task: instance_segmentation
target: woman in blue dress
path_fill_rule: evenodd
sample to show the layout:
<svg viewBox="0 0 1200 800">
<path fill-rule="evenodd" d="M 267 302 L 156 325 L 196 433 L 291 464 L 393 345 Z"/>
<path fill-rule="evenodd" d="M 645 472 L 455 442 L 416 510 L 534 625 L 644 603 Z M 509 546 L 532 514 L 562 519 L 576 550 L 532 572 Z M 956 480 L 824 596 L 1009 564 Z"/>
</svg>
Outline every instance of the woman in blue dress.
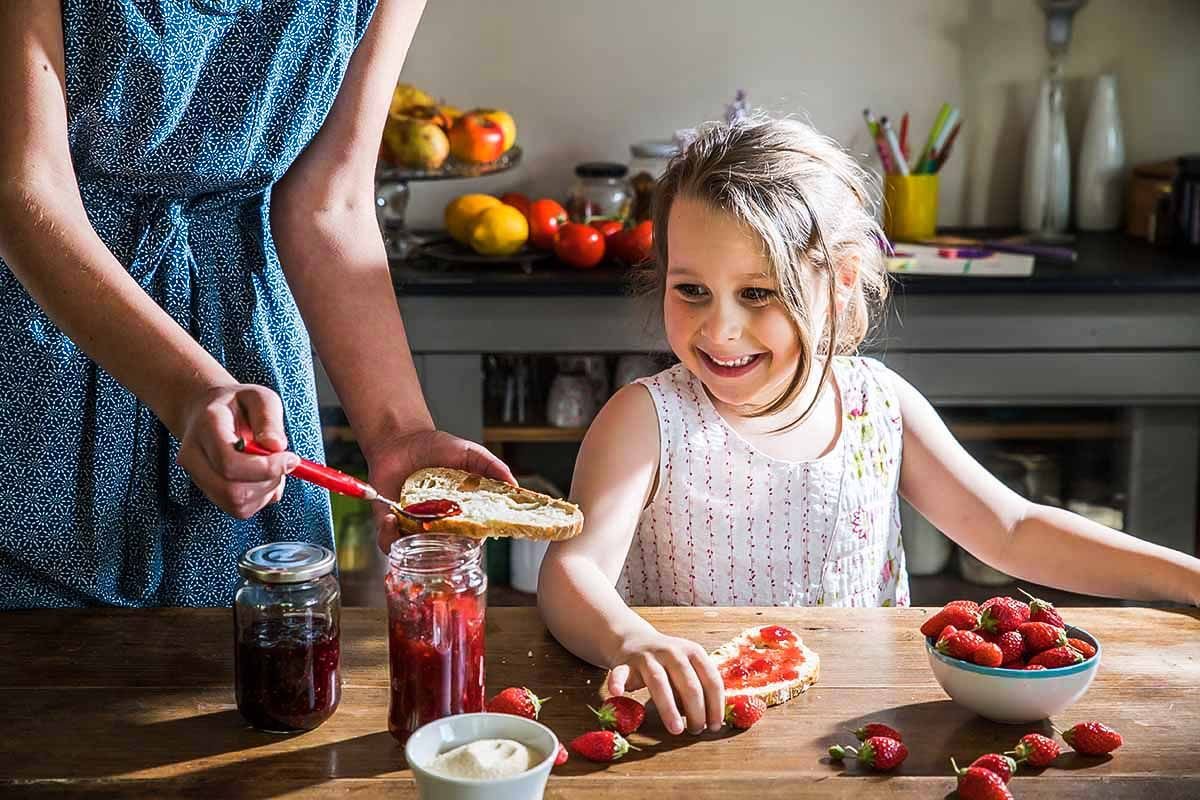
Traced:
<svg viewBox="0 0 1200 800">
<path fill-rule="evenodd" d="M 236 560 L 246 548 L 270 540 L 299 539 L 333 546 L 328 494 L 285 477 L 297 457 L 322 458 L 310 342 L 326 366 L 367 459 L 373 484 L 393 492 L 413 469 L 434 463 L 512 478 L 482 447 L 436 431 L 423 399 L 394 297 L 373 206 L 373 169 L 390 96 L 422 9 L 420 0 L 310 0 L 5 0 L 0 6 L 0 90 L 7 112 L 0 124 L 0 561 L 0 607 L 228 605 L 237 581 Z M 236 453 L 231 444 L 247 433 L 276 453 L 268 457 Z"/>
</svg>

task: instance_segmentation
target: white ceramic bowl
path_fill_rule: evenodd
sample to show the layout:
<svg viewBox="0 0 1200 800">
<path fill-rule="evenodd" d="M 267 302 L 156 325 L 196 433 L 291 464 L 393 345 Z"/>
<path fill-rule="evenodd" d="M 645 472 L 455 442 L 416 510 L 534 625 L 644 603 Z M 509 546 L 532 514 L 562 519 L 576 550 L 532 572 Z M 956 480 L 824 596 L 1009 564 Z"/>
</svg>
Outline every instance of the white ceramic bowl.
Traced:
<svg viewBox="0 0 1200 800">
<path fill-rule="evenodd" d="M 936 651 L 934 637 L 926 637 L 926 648 L 933 673 L 939 684 L 954 701 L 990 720 L 1003 723 L 1027 723 L 1043 720 L 1068 708 L 1086 692 L 1098 670 L 1102 654 L 1100 643 L 1083 629 L 1068 626 L 1068 635 L 1095 645 L 1096 653 L 1092 658 L 1073 666 L 1052 669 L 1028 671 L 986 667 L 952 658 Z"/>
<path fill-rule="evenodd" d="M 444 717 L 424 725 L 411 735 L 405 746 L 405 756 L 415 779 L 421 800 L 540 800 L 558 750 L 558 740 L 551 730 L 538 722 L 509 714 L 475 713 Z M 479 739 L 512 739 L 546 755 L 536 766 L 519 775 L 497 780 L 479 780 L 452 778 L 430 772 L 425 768 L 436 756 L 453 748 Z"/>
</svg>

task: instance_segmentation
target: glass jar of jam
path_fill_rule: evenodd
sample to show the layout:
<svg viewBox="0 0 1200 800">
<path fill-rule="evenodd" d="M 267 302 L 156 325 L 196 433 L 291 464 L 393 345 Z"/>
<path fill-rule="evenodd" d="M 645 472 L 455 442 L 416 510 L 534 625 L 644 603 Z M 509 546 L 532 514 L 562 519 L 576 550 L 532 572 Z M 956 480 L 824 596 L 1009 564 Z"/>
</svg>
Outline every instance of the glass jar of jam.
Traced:
<svg viewBox="0 0 1200 800">
<path fill-rule="evenodd" d="M 398 539 L 390 548 L 390 570 L 385 580 L 388 607 L 390 690 L 388 726 L 391 733 L 402 745 L 417 728 L 433 720 L 454 714 L 484 711 L 484 640 L 487 579 L 481 563 L 482 543 L 473 539 L 435 534 L 419 534 Z"/>
<path fill-rule="evenodd" d="M 616 220 L 624 222 L 629 218 L 632 202 L 631 191 L 626 177 L 628 169 L 624 164 L 609 162 L 590 162 L 577 165 L 575 170 L 576 180 L 570 190 L 565 207 L 572 222 L 588 223 L 594 220 Z"/>
<path fill-rule="evenodd" d="M 314 729 L 333 714 L 340 700 L 340 589 L 334 573 L 335 553 L 322 546 L 300 542 L 279 542 L 257 546 L 244 553 L 237 566 L 244 579 L 237 591 L 234 603 L 236 699 L 240 713 L 254 727 L 267 732 L 287 733 Z"/>
</svg>

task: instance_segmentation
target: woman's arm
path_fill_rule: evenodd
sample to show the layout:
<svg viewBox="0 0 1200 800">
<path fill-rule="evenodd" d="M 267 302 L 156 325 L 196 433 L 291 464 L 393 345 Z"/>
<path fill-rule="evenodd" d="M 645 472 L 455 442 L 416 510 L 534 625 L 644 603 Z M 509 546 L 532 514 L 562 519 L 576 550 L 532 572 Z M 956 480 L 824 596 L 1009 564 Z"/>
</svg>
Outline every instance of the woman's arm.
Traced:
<svg viewBox="0 0 1200 800">
<path fill-rule="evenodd" d="M 1017 578 L 1074 592 L 1138 600 L 1163 600 L 1200 605 L 1200 559 L 1142 540 L 1091 521 L 1068 511 L 1029 502 L 1006 487 L 972 458 L 954 438 L 928 401 L 904 379 L 892 376 L 899 397 L 904 429 L 900 490 L 904 497 L 936 527 L 984 562 Z"/>
<path fill-rule="evenodd" d="M 380 0 L 367 31 L 351 59 L 338 96 L 321 130 L 276 186 L 272 194 L 271 223 L 281 262 L 322 363 L 333 383 L 370 466 L 372 482 L 386 494 L 397 489 L 413 470 L 430 465 L 458 467 L 512 481 L 511 472 L 482 446 L 436 432 L 424 400 L 391 282 L 385 250 L 374 212 L 374 170 L 390 98 L 424 5 L 423 0 Z M 389 519 L 379 535 L 384 548 L 397 533 Z"/>
<path fill-rule="evenodd" d="M 601 411 L 587 433 L 577 461 L 571 495 L 585 515 L 584 531 L 578 538 L 550 545 L 541 567 L 538 589 L 539 610 L 550 631 L 567 649 L 591 663 L 613 668 L 609 688 L 615 695 L 647 685 L 667 729 L 678 734 L 684 729 L 683 710 L 689 730 L 719 729 L 723 718 L 723 683 L 706 652 L 695 643 L 660 633 L 625 604 L 614 588 L 634 536 L 638 519 L 650 496 L 658 470 L 659 454 L 657 415 L 646 389 L 633 384 L 620 390 Z"/>
<path fill-rule="evenodd" d="M 179 460 L 209 497 L 235 516 L 248 517 L 280 493 L 283 474 L 294 461 L 294 456 L 260 457 L 236 453 L 230 444 L 247 428 L 267 446 L 280 450 L 286 446 L 278 398 L 262 387 L 242 386 L 140 287 L 97 236 L 86 215 L 69 152 L 64 81 L 64 58 L 60 3 L 41 0 L 7 0 L 0 4 L 0 96 L 5 98 L 6 119 L 0 129 L 0 257 L 46 314 L 81 350 L 146 403 L 184 444 Z"/>
</svg>

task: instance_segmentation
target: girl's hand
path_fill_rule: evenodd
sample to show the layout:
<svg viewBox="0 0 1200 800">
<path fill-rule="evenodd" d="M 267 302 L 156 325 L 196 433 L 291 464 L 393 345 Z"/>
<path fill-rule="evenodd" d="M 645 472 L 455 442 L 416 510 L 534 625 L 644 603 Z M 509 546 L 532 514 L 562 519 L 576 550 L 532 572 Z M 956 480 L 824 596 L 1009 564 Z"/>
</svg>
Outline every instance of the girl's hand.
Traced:
<svg viewBox="0 0 1200 800">
<path fill-rule="evenodd" d="M 371 452 L 376 456 L 369 459 L 369 482 L 385 496 L 397 500 L 404 482 L 416 470 L 426 467 L 444 467 L 464 470 L 516 485 L 515 479 L 506 465 L 480 444 L 459 438 L 443 431 L 423 430 L 402 436 L 382 446 L 378 442 L 372 443 Z M 400 534 L 395 517 L 379 504 L 374 504 L 379 547 L 386 554 Z"/>
<path fill-rule="evenodd" d="M 287 475 L 299 462 L 299 456 L 283 451 L 287 448 L 281 400 L 275 392 L 263 386 L 243 384 L 231 384 L 209 389 L 193 400 L 186 410 L 177 463 L 189 473 L 196 484 L 212 502 L 238 519 L 248 519 L 269 503 L 277 502 L 282 496 Z M 242 437 L 248 437 L 275 453 L 269 457 L 238 452 L 233 445 Z"/>
<path fill-rule="evenodd" d="M 667 636 L 654 631 L 638 634 L 624 642 L 617 656 L 618 665 L 609 673 L 608 690 L 615 696 L 646 686 L 666 727 L 673 735 L 682 733 L 686 724 L 689 733 L 700 734 L 706 726 L 713 732 L 720 730 L 724 719 L 724 690 L 723 681 L 715 665 L 701 646 L 687 639 Z"/>
</svg>

